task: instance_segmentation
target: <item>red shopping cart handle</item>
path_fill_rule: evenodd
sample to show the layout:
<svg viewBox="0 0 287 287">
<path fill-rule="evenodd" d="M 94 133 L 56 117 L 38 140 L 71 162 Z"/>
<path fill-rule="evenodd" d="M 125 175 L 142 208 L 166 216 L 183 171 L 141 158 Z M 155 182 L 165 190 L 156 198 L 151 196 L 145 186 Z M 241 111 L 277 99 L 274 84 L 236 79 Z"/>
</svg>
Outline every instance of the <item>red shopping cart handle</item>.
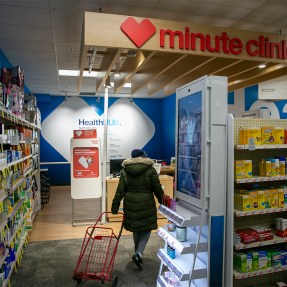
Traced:
<svg viewBox="0 0 287 287">
<path fill-rule="evenodd" d="M 97 227 L 97 225 L 101 220 L 104 214 L 112 214 L 112 212 L 102 212 L 94 225 L 92 230 L 90 234 L 91 237 L 93 233 L 95 228 Z M 120 230 L 117 237 L 117 240 L 119 240 L 121 236 L 123 228 L 124 217 L 124 213 L 120 212 L 116 214 L 121 215 L 122 215 L 121 226 Z"/>
</svg>

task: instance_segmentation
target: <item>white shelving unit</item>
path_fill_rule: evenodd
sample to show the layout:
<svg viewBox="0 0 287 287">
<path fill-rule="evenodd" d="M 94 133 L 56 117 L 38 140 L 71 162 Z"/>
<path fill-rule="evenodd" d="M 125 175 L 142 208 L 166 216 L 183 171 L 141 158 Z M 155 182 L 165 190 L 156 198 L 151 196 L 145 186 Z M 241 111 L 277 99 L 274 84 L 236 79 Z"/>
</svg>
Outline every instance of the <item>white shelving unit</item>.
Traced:
<svg viewBox="0 0 287 287">
<path fill-rule="evenodd" d="M 21 144 L 32 144 L 32 151 L 37 151 L 32 154 L 8 163 L 1 159 L 0 164 L 0 171 L 3 175 L 3 182 L 8 181 L 10 182 L 0 191 L 0 201 L 4 201 L 10 194 L 14 196 L 14 192 L 22 190 L 19 194 L 19 199 L 15 202 L 13 207 L 7 215 L 3 213 L 0 219 L 0 231 L 2 235 L 6 233 L 6 239 L 4 243 L 6 247 L 6 253 L 0 260 L 0 268 L 4 263 L 5 259 L 8 254 L 8 248 L 14 245 L 15 241 L 17 241 L 18 247 L 17 252 L 15 255 L 15 261 L 12 262 L 10 272 L 1 287 L 9 286 L 10 278 L 17 263 L 21 257 L 23 246 L 25 245 L 28 234 L 25 230 L 26 218 L 28 213 L 23 213 L 29 209 L 25 206 L 26 200 L 33 200 L 32 205 L 29 211 L 34 216 L 41 207 L 40 178 L 40 174 L 39 165 L 35 162 L 39 158 L 38 151 L 38 141 L 31 141 L 31 139 L 27 139 L 27 141 L 21 141 Z M 38 138 L 39 138 L 41 128 L 13 114 L 0 106 L 0 123 L 6 125 L 15 127 L 20 126 L 24 126 L 27 128 L 32 129 L 32 134 Z M 32 186 L 27 186 L 26 190 L 23 189 L 26 181 L 32 183 L 32 176 L 35 176 L 37 183 L 38 190 L 32 190 Z M 3 145 L 8 145 L 11 143 L 7 141 L 7 136 L 1 135 L 0 138 L 0 143 Z M 13 180 L 8 174 L 12 172 L 18 171 L 17 179 Z M 8 224 L 10 221 L 17 222 L 13 229 L 9 229 Z M 20 143 L 19 139 L 13 139 L 15 145 Z M 34 193 L 32 197 L 31 196 L 32 191 Z M 19 236 L 23 236 L 20 239 Z"/>
<path fill-rule="evenodd" d="M 227 286 L 245 287 L 246 286 L 274 286 L 277 281 L 286 281 L 286 273 L 287 267 L 283 266 L 275 269 L 271 268 L 245 273 L 241 273 L 233 270 L 233 257 L 235 252 L 245 252 L 256 249 L 263 250 L 271 246 L 279 247 L 281 243 L 287 243 L 287 238 L 279 237 L 273 234 L 273 239 L 246 244 L 240 243 L 234 244 L 233 239 L 233 233 L 239 228 L 246 228 L 256 225 L 263 225 L 274 226 L 276 217 L 282 217 L 286 218 L 287 207 L 277 208 L 271 208 L 243 211 L 234 208 L 234 189 L 243 189 L 255 183 L 260 188 L 276 187 L 286 183 L 287 175 L 268 177 L 263 177 L 259 176 L 259 163 L 261 159 L 269 157 L 286 156 L 286 144 L 255 145 L 255 149 L 249 149 L 249 145 L 239 145 L 239 128 L 246 128 L 277 127 L 287 129 L 287 120 L 234 118 L 229 114 L 228 119 L 228 180 L 227 203 L 227 220 L 226 243 L 226 255 L 225 259 L 226 265 L 225 281 Z M 234 164 L 235 160 L 244 160 L 252 160 L 253 172 L 253 177 L 244 179 L 234 179 Z"/>
<path fill-rule="evenodd" d="M 175 189 L 176 211 L 163 205 L 159 205 L 159 211 L 179 228 L 186 228 L 187 234 L 187 240 L 183 242 L 177 239 L 176 231 L 169 231 L 167 227 L 162 227 L 158 230 L 158 234 L 165 242 L 165 247 L 159 250 L 157 254 L 161 262 L 159 273 L 157 280 L 157 286 L 208 287 L 226 286 L 223 279 L 224 268 L 223 264 L 224 250 L 226 179 L 226 144 L 227 122 L 227 78 L 214 76 L 201 78 L 178 89 L 177 90 L 177 140 Z M 172 247 L 175 251 L 175 258 L 170 257 L 167 247 Z M 178 285 L 173 285 L 172 280 L 176 281 Z"/>
</svg>

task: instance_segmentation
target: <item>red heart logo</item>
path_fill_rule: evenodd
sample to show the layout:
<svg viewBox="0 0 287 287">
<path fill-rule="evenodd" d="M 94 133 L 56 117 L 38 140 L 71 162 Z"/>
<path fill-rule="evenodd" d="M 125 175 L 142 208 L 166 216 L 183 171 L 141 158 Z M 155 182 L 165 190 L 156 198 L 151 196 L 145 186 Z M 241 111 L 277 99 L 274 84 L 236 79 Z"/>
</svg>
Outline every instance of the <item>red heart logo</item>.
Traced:
<svg viewBox="0 0 287 287">
<path fill-rule="evenodd" d="M 122 23 L 121 28 L 124 33 L 130 38 L 135 45 L 139 48 L 148 40 L 153 36 L 156 31 L 156 29 L 149 19 L 144 19 L 139 23 L 132 17 L 130 17 Z"/>
</svg>

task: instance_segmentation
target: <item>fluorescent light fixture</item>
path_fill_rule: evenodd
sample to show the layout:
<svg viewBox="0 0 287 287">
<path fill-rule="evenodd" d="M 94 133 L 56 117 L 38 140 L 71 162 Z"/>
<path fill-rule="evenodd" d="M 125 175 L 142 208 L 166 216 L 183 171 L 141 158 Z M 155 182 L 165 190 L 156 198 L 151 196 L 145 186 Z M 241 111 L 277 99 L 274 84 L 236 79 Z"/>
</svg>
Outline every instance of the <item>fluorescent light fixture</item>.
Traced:
<svg viewBox="0 0 287 287">
<path fill-rule="evenodd" d="M 80 75 L 80 71 L 78 70 L 60 70 L 58 71 L 60 76 L 73 76 L 78 77 Z M 97 76 L 97 72 L 95 71 L 91 71 L 89 74 L 89 71 L 84 71 L 83 73 L 83 77 L 95 77 Z"/>
<path fill-rule="evenodd" d="M 266 64 L 262 64 L 258 66 L 258 67 L 262 69 L 266 67 Z"/>
<path fill-rule="evenodd" d="M 83 77 L 96 77 L 97 76 L 97 72 L 95 71 L 88 72 L 90 71 L 84 71 L 83 73 Z"/>
<path fill-rule="evenodd" d="M 80 72 L 79 70 L 60 70 L 58 71 L 60 76 L 79 76 Z"/>
</svg>

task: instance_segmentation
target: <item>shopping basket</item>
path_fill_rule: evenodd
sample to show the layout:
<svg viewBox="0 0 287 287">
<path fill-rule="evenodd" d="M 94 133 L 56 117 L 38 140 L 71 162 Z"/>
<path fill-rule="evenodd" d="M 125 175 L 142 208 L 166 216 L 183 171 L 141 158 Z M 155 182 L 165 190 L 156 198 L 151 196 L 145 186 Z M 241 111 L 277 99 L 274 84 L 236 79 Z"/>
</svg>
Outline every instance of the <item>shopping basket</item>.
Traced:
<svg viewBox="0 0 287 287">
<path fill-rule="evenodd" d="M 94 225 L 87 228 L 76 267 L 73 274 L 73 279 L 80 283 L 84 280 L 99 280 L 103 283 L 108 282 L 112 282 L 112 287 L 117 286 L 117 276 L 112 276 L 114 262 L 119 240 L 120 239 L 123 227 L 123 217 L 121 227 L 118 235 L 116 236 L 112 228 L 102 227 L 98 226 L 99 222 L 100 222 L 103 215 L 109 212 L 103 212 L 99 217 Z M 118 213 L 120 214 L 123 216 L 123 213 Z"/>
</svg>

